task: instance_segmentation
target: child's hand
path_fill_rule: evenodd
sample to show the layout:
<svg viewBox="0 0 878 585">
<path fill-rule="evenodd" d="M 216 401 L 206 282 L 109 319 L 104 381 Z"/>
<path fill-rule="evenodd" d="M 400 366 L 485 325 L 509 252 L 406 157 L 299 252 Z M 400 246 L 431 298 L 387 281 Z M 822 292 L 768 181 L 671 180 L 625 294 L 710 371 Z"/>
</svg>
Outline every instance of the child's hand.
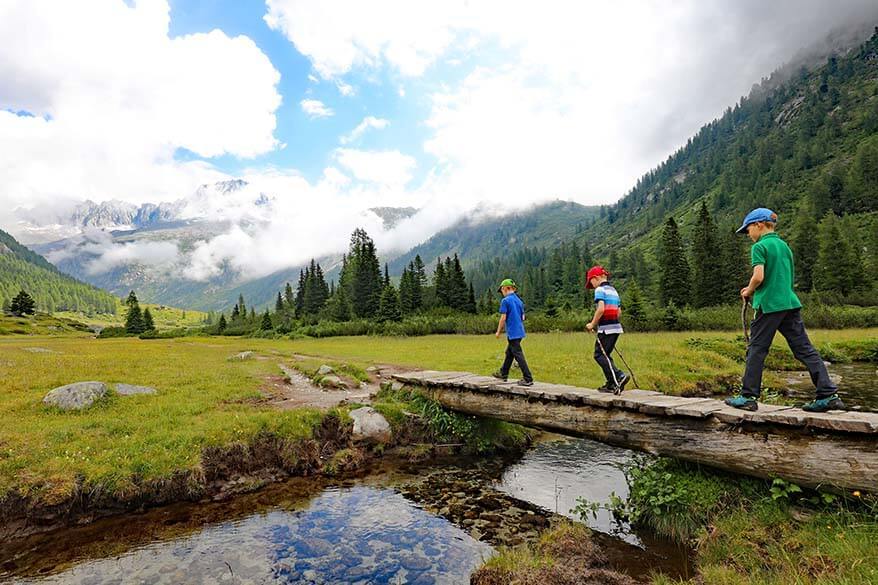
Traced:
<svg viewBox="0 0 878 585">
<path fill-rule="evenodd" d="M 740 293 L 742 298 L 746 299 L 752 296 L 752 292 L 749 287 L 745 287 L 741 289 Z"/>
<path fill-rule="evenodd" d="M 586 326 L 587 331 L 592 332 L 593 332 L 594 328 L 594 324 L 591 322 L 589 322 Z"/>
<path fill-rule="evenodd" d="M 499 339 L 501 334 L 502 333 L 498 331 L 496 332 L 495 333 L 495 338 Z"/>
</svg>

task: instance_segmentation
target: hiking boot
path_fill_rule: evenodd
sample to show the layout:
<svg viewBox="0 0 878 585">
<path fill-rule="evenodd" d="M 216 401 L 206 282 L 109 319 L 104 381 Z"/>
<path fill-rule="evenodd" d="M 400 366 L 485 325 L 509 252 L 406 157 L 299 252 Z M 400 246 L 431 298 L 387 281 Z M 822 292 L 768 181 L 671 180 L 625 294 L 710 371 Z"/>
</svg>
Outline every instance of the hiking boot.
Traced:
<svg viewBox="0 0 878 585">
<path fill-rule="evenodd" d="M 502 374 L 499 370 L 491 374 L 492 377 L 503 381 L 507 381 L 507 376 Z"/>
<path fill-rule="evenodd" d="M 534 382 L 531 380 L 526 380 L 522 379 L 517 382 L 516 386 L 530 387 L 534 385 Z"/>
<path fill-rule="evenodd" d="M 631 378 L 630 376 L 623 372 L 620 378 L 618 378 L 618 393 L 621 393 Z"/>
<path fill-rule="evenodd" d="M 598 391 L 604 393 L 615 393 L 615 385 L 611 382 L 606 382 L 604 385 L 597 388 Z"/>
<path fill-rule="evenodd" d="M 734 408 L 749 411 L 756 411 L 758 407 L 757 401 L 753 398 L 745 396 L 739 394 L 739 395 L 725 399 L 725 404 Z"/>
<path fill-rule="evenodd" d="M 808 412 L 813 412 L 822 413 L 831 410 L 845 410 L 846 408 L 844 404 L 837 394 L 835 394 L 829 397 L 815 400 L 805 404 L 800 408 Z"/>
</svg>

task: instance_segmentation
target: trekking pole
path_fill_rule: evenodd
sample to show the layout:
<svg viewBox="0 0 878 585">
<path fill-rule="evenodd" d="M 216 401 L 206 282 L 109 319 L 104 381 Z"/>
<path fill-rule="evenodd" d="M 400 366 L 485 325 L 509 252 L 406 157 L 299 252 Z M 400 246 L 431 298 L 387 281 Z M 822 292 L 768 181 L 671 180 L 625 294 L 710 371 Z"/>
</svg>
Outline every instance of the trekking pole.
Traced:
<svg viewBox="0 0 878 585">
<path fill-rule="evenodd" d="M 627 362 L 619 349 L 617 344 L 615 350 L 621 359 L 622 359 L 623 363 L 630 373 L 633 381 L 635 385 L 635 387 L 640 388 L 640 386 L 636 379 L 633 370 Z"/>
<path fill-rule="evenodd" d="M 742 304 L 741 315 L 742 325 L 745 342 L 749 344 L 750 339 L 749 334 L 748 326 L 747 311 L 750 304 L 748 299 L 742 298 Z"/>
<path fill-rule="evenodd" d="M 598 332 L 596 336 L 597 343 L 610 368 L 615 388 L 613 393 L 617 395 L 621 393 L 621 388 L 616 377 L 612 362 L 607 354 L 601 341 Z"/>
</svg>

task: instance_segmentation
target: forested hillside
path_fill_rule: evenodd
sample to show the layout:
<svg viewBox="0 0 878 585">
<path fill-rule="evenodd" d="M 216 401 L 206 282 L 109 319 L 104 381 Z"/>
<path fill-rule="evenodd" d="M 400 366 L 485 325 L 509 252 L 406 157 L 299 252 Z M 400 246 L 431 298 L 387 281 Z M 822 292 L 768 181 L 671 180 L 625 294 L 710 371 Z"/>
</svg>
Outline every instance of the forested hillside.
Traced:
<svg viewBox="0 0 878 585">
<path fill-rule="evenodd" d="M 62 274 L 52 265 L 42 257 L 18 243 L 12 236 L 0 229 L 0 302 L 5 307 L 22 288 L 36 301 L 37 310 L 48 312 L 61 311 L 72 311 L 90 314 L 103 313 L 115 313 L 118 301 L 111 294 Z"/>
<path fill-rule="evenodd" d="M 524 297 L 535 307 L 549 301 L 579 303 L 583 294 L 573 286 L 572 266 L 583 267 L 594 259 L 607 265 L 621 280 L 636 280 L 651 301 L 665 304 L 675 299 L 662 286 L 701 290 L 701 294 L 688 300 L 698 305 L 717 304 L 734 298 L 747 268 L 746 239 L 731 234 L 749 208 L 767 206 L 779 213 L 778 232 L 791 243 L 797 258 L 797 286 L 802 292 L 819 291 L 824 297 L 873 305 L 878 272 L 878 29 L 871 39 L 846 54 L 831 57 L 816 70 L 781 70 L 763 81 L 720 118 L 704 126 L 687 144 L 642 178 L 617 204 L 605 208 L 587 231 L 550 250 L 521 247 L 493 260 L 482 260 L 468 271 L 480 292 L 506 274 L 522 279 Z M 660 277 L 670 266 L 681 266 L 685 267 L 672 283 Z M 470 267 L 473 258 L 462 257 Z"/>
</svg>

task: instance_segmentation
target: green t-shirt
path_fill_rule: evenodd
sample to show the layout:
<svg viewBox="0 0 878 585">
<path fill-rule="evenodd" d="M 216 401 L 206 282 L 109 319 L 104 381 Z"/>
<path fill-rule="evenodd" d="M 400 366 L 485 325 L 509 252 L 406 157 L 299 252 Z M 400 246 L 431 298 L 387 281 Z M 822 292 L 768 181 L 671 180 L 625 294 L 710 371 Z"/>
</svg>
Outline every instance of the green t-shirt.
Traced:
<svg viewBox="0 0 878 585">
<path fill-rule="evenodd" d="M 753 295 L 753 309 L 761 309 L 763 313 L 769 313 L 799 308 L 803 306 L 793 290 L 794 274 L 794 263 L 792 251 L 789 247 L 776 233 L 771 232 L 763 235 L 751 248 L 751 266 L 764 265 L 764 279 Z"/>
</svg>

